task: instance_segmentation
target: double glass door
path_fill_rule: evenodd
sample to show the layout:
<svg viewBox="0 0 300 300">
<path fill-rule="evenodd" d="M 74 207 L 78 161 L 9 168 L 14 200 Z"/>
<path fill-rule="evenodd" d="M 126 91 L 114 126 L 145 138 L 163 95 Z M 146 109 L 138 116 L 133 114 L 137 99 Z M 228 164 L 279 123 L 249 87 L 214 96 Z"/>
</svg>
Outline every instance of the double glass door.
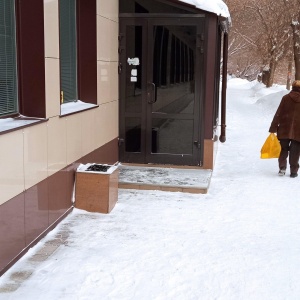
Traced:
<svg viewBox="0 0 300 300">
<path fill-rule="evenodd" d="M 119 69 L 120 77 L 120 133 L 119 137 L 120 157 L 121 162 L 170 164 L 179 165 L 199 165 L 202 147 L 201 142 L 201 97 L 202 75 L 203 24 L 201 18 L 120 18 L 120 43 L 119 47 L 120 59 Z"/>
</svg>

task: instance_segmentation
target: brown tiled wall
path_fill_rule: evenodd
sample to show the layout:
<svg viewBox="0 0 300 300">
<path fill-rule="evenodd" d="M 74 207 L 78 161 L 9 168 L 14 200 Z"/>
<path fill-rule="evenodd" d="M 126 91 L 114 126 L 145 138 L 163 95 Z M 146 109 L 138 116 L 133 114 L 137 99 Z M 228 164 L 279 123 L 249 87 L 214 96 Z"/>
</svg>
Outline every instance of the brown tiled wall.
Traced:
<svg viewBox="0 0 300 300">
<path fill-rule="evenodd" d="M 24 202 L 25 195 L 23 193 L 6 202 L 0 206 L 0 265 L 0 275 L 2 269 L 19 253 L 25 248 L 25 229 L 24 225 L 25 223 Z"/>
<path fill-rule="evenodd" d="M 204 156 L 203 154 L 204 159 L 203 166 L 201 166 L 205 169 L 214 169 L 214 164 L 216 153 L 215 149 L 217 146 L 217 144 L 218 142 L 211 139 L 205 139 L 204 142 Z"/>
<path fill-rule="evenodd" d="M 18 89 L 19 99 L 20 113 L 26 116 L 43 118 L 46 116 L 45 93 L 45 85 L 44 38 L 44 10 L 43 1 L 39 0 L 28 0 L 26 1 L 16 1 L 17 16 L 17 30 L 18 60 L 18 75 L 19 91 Z"/>
<path fill-rule="evenodd" d="M 99 163 L 115 163 L 118 159 L 118 148 L 117 139 L 115 139 L 73 163 L 67 167 L 57 172 L 51 176 L 35 185 L 19 195 L 1 205 L 0 206 L 0 275 L 10 262 L 16 258 L 22 251 L 42 234 L 50 226 L 67 212 L 72 206 L 72 198 L 75 175 L 75 170 L 80 163 L 94 162 Z"/>
<path fill-rule="evenodd" d="M 78 93 L 79 99 L 90 103 L 97 104 L 97 30 L 96 1 L 77 0 L 77 18 L 78 30 L 77 35 L 78 47 L 77 51 L 78 61 Z"/>
</svg>

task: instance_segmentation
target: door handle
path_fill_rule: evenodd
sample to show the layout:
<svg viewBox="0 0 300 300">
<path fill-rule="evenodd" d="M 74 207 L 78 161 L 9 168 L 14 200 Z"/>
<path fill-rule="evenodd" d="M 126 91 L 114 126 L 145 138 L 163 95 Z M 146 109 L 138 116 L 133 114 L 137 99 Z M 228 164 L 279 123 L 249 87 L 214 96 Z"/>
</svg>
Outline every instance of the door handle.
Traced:
<svg viewBox="0 0 300 300">
<path fill-rule="evenodd" d="M 157 89 L 155 83 L 152 82 L 148 84 L 151 84 L 152 88 L 151 96 L 152 96 L 150 100 L 148 100 L 148 103 L 151 104 L 155 103 L 157 100 Z M 150 93 L 147 94 L 150 96 Z"/>
<path fill-rule="evenodd" d="M 155 91 L 157 91 L 155 83 L 151 83 L 153 88 L 152 98 L 152 100 L 153 98 L 152 103 L 155 103 L 157 100 L 157 92 Z"/>
<path fill-rule="evenodd" d="M 119 63 L 118 68 L 118 73 L 121 74 L 122 72 L 122 67 L 123 69 L 122 63 Z"/>
<path fill-rule="evenodd" d="M 154 103 L 158 102 L 157 101 L 157 88 L 155 84 L 153 82 L 154 88 Z"/>
<path fill-rule="evenodd" d="M 194 141 L 194 145 L 199 149 L 201 149 L 201 143 L 198 141 Z"/>
</svg>

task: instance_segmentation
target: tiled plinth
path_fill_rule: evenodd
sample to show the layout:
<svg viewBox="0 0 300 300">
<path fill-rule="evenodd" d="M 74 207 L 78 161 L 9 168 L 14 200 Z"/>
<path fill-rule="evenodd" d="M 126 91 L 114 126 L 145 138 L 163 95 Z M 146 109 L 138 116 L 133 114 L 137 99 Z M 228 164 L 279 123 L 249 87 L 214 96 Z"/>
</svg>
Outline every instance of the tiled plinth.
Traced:
<svg viewBox="0 0 300 300">
<path fill-rule="evenodd" d="M 75 208 L 82 209 L 91 212 L 110 213 L 116 203 L 118 199 L 118 178 L 119 172 L 116 167 L 112 173 L 83 172 L 76 171 L 75 199 Z"/>
</svg>

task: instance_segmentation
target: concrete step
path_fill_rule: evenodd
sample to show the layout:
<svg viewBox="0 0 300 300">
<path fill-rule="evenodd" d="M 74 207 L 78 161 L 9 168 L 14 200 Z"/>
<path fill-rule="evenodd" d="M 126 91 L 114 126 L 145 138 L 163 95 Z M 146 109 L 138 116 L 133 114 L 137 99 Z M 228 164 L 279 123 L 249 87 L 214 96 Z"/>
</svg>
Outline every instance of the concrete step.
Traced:
<svg viewBox="0 0 300 300">
<path fill-rule="evenodd" d="M 158 190 L 176 192 L 196 193 L 203 194 L 207 193 L 212 175 L 212 170 L 188 168 L 164 167 L 142 166 L 129 165 L 119 164 L 119 188 L 127 189 Z"/>
</svg>

